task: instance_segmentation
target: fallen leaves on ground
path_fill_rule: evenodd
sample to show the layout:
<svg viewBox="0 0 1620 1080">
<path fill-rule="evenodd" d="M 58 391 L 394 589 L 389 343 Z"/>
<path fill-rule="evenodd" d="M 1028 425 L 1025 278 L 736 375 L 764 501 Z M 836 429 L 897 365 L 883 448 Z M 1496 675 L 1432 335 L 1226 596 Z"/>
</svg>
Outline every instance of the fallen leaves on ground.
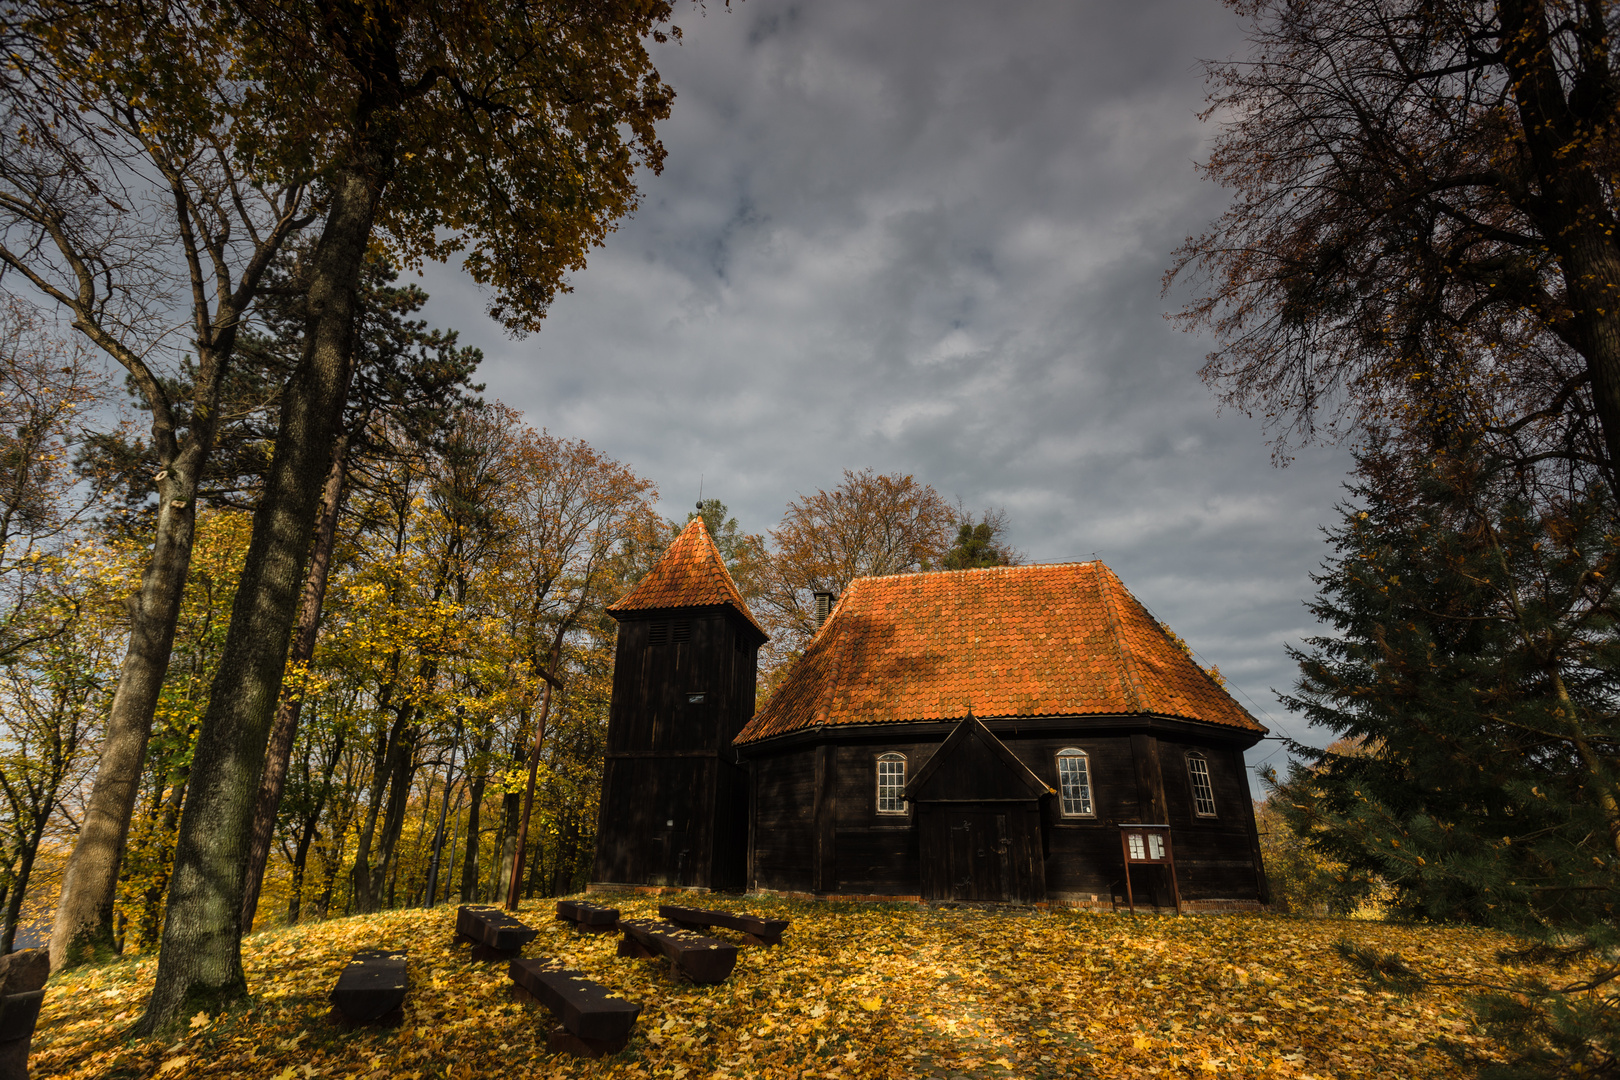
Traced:
<svg viewBox="0 0 1620 1080">
<path fill-rule="evenodd" d="M 910 905 L 801 903 L 762 897 L 726 898 L 723 907 L 793 920 L 780 948 L 742 947 L 734 974 L 716 987 L 674 983 L 666 962 L 616 957 L 617 934 L 586 935 L 551 919 L 552 902 L 526 902 L 521 916 L 541 933 L 523 955 L 555 957 L 644 1006 L 628 1049 L 598 1062 L 546 1053 L 550 1014 L 513 996 L 505 962 L 474 962 L 467 946 L 452 944 L 455 908 L 388 912 L 260 933 L 243 942 L 253 1004 L 242 1011 L 197 1015 L 166 1040 L 125 1040 L 143 1007 L 156 966 L 150 956 L 64 974 L 50 983 L 30 1064 L 34 1080 L 231 1077 L 291 1080 L 474 1078 L 513 1076 L 724 1078 L 1122 1077 L 1231 1075 L 1306 1080 L 1331 1077 L 1451 1077 L 1465 1074 L 1435 1043 L 1443 1038 L 1488 1052 L 1458 994 L 1439 990 L 1408 998 L 1371 990 L 1333 950 L 1342 939 L 1482 978 L 1502 976 L 1493 956 L 1506 939 L 1483 931 L 1257 915 L 1161 916 L 931 909 Z M 327 994 L 352 951 L 377 947 L 408 949 L 411 989 L 399 1027 L 343 1030 L 330 1021 Z M 657 898 L 611 898 L 627 917 L 655 917 Z"/>
</svg>

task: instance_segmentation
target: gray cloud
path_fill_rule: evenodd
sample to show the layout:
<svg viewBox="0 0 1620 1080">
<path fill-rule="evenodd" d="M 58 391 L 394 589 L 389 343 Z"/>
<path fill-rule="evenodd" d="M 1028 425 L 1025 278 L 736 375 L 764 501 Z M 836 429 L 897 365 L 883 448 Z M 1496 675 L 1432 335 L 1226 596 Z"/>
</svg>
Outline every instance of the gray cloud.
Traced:
<svg viewBox="0 0 1620 1080">
<path fill-rule="evenodd" d="M 1005 506 L 1016 544 L 1039 562 L 1100 556 L 1282 731 L 1306 736 L 1304 723 L 1282 711 L 1269 690 L 1294 682 L 1282 645 L 1316 630 L 1301 605 L 1348 459 L 1339 449 L 1305 451 L 1289 469 L 1274 469 L 1257 420 L 1219 413 L 1195 374 L 1207 345 L 1167 325 L 1158 282 L 1175 245 L 1218 214 L 1225 198 L 1193 169 L 1212 133 L 1194 117 L 1205 95 L 1197 60 L 1242 51 L 1240 26 L 1217 2 L 954 4 L 748 1 L 730 11 L 682 12 L 685 44 L 658 49 L 658 66 L 679 94 L 663 136 L 670 153 L 664 175 L 645 178 L 643 207 L 592 259 L 535 337 L 507 340 L 482 313 L 478 292 L 454 269 L 430 268 L 431 316 L 486 349 L 489 391 L 556 433 L 585 438 L 657 481 L 673 516 L 704 492 L 722 498 L 750 531 L 771 527 L 794 495 L 836 483 L 845 467 L 907 471 L 973 507 Z"/>
</svg>

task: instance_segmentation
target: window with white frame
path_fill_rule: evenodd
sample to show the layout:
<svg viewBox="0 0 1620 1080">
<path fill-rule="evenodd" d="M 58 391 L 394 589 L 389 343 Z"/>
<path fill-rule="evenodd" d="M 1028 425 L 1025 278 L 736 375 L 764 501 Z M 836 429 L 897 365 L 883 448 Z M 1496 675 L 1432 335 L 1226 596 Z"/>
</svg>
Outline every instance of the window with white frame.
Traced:
<svg viewBox="0 0 1620 1080">
<path fill-rule="evenodd" d="M 903 814 L 907 812 L 903 795 L 906 779 L 906 758 L 900 753 L 884 753 L 877 760 L 877 812 L 881 814 Z"/>
<path fill-rule="evenodd" d="M 1195 815 L 1201 817 L 1216 817 L 1216 808 L 1207 760 L 1201 753 L 1194 751 L 1187 754 L 1187 762 L 1193 797 Z"/>
<path fill-rule="evenodd" d="M 1062 814 L 1066 817 L 1088 817 L 1094 814 L 1088 756 L 1083 751 L 1073 748 L 1066 748 L 1059 751 L 1057 756 Z"/>
</svg>

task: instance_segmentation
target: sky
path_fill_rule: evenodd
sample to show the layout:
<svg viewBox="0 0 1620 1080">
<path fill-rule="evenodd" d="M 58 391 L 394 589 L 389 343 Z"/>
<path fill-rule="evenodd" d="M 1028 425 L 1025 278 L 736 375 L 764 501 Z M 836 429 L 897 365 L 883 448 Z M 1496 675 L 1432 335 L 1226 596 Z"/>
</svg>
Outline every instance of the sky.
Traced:
<svg viewBox="0 0 1620 1080">
<path fill-rule="evenodd" d="M 1275 698 L 1296 680 L 1284 647 L 1320 630 L 1305 608 L 1350 461 L 1344 447 L 1306 447 L 1279 469 L 1260 420 L 1220 408 L 1197 373 L 1210 344 L 1164 319 L 1186 295 L 1161 296 L 1161 277 L 1177 244 L 1220 214 L 1227 195 L 1195 171 L 1216 130 L 1197 118 L 1206 90 L 1201 62 L 1244 53 L 1243 25 L 1217 0 L 962 3 L 957 0 L 749 0 L 677 9 L 683 42 L 654 48 L 655 62 L 678 96 L 660 134 L 669 154 L 663 174 L 642 176 L 643 204 L 573 278 L 539 333 L 513 340 L 483 313 L 486 298 L 457 267 L 427 267 L 428 317 L 484 350 L 486 394 L 523 411 L 531 425 L 593 444 L 657 483 L 665 515 L 682 519 L 700 495 L 722 499 L 746 531 L 765 532 L 797 495 L 837 485 L 845 469 L 908 473 L 971 509 L 1004 508 L 1013 544 L 1035 563 L 1102 558 L 1150 610 L 1181 634 L 1272 733 L 1325 743 Z M 1280 742 L 1262 742 L 1249 755 L 1250 764 L 1286 762 Z"/>
</svg>

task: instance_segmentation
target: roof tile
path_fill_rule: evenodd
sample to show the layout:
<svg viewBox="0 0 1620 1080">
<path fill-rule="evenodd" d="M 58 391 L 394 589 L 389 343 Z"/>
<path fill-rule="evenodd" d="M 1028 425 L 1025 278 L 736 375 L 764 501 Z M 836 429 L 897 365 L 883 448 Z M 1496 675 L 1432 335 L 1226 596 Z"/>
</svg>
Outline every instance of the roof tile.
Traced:
<svg viewBox="0 0 1620 1080">
<path fill-rule="evenodd" d="M 1266 730 L 1182 650 L 1106 565 L 1096 561 L 864 578 L 854 580 L 791 673 L 735 740 L 742 744 L 814 726 L 956 719 L 971 711 L 979 717 L 1154 714 L 1255 731 Z"/>
<path fill-rule="evenodd" d="M 767 641 L 768 636 L 749 611 L 701 517 L 695 517 L 670 545 L 653 569 L 627 594 L 608 607 L 609 613 L 656 609 L 720 606 L 735 608 Z"/>
</svg>

